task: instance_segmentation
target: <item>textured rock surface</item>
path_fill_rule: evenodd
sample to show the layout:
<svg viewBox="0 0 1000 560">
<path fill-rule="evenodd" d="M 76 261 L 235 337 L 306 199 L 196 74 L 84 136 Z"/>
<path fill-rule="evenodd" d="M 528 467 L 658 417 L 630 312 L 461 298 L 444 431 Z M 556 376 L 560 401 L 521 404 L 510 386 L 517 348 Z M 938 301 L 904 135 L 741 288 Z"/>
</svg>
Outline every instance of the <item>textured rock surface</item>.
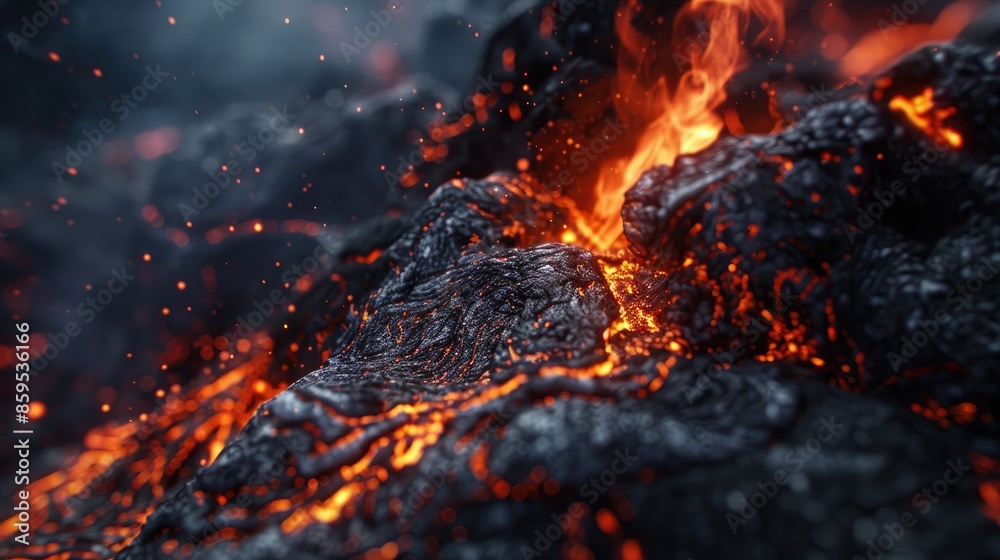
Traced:
<svg viewBox="0 0 1000 560">
<path fill-rule="evenodd" d="M 1000 193 L 1000 162 L 995 147 L 1000 128 L 991 117 L 1000 99 L 1000 76 L 995 53 L 960 47 L 941 47 L 916 52 L 876 82 L 865 98 L 834 102 L 809 113 L 802 121 L 775 135 L 726 139 L 697 155 L 680 158 L 674 167 L 650 171 L 629 194 L 623 214 L 632 249 L 666 270 L 681 269 L 666 286 L 669 291 L 695 274 L 681 265 L 687 257 L 703 267 L 722 291 L 723 313 L 739 322 L 742 297 L 747 288 L 761 302 L 786 289 L 797 296 L 792 311 L 798 311 L 816 345 L 841 356 L 834 364 L 859 362 L 863 371 L 831 372 L 854 386 L 877 388 L 891 380 L 892 390 L 911 398 L 926 390 L 943 407 L 971 401 L 984 413 L 996 414 L 996 356 L 1000 348 L 1000 325 L 994 317 L 1000 294 L 1000 224 L 996 200 Z M 926 133 L 889 105 L 892 98 L 918 96 L 931 87 L 935 106 L 951 113 L 946 125 L 963 135 L 961 149 Z M 733 337 L 730 325 L 720 325 L 717 344 Z M 911 379 L 905 374 L 930 366 L 935 368 Z"/>
<path fill-rule="evenodd" d="M 916 524 L 890 543 L 898 558 L 995 557 L 1000 549 L 998 525 L 980 511 L 996 442 L 990 421 L 997 395 L 989 357 L 995 356 L 997 291 L 989 281 L 896 372 L 889 354 L 945 304 L 951 288 L 976 276 L 979 259 L 997 257 L 993 131 L 975 117 L 999 96 L 995 55 L 953 46 L 916 54 L 890 74 L 894 82 L 927 80 L 942 108 L 956 107 L 955 119 L 945 121 L 969 142 L 962 151 L 940 147 L 929 161 L 930 136 L 887 105 L 890 99 L 922 93 L 892 89 L 884 80 L 864 98 L 830 103 L 778 135 L 722 140 L 704 152 L 652 171 L 630 192 L 623 214 L 634 256 L 624 260 L 598 257 L 547 238 L 563 224 L 565 211 L 526 176 L 445 183 L 380 258 L 381 285 L 356 305 L 326 364 L 265 404 L 236 441 L 153 515 L 122 558 L 193 554 L 201 558 L 347 557 L 381 552 L 419 558 L 613 557 L 688 558 L 862 557 L 908 514 Z M 915 156 L 927 167 L 919 175 L 906 173 Z M 930 410 L 937 424 L 913 413 Z M 633 319 L 649 316 L 649 329 Z"/>
</svg>

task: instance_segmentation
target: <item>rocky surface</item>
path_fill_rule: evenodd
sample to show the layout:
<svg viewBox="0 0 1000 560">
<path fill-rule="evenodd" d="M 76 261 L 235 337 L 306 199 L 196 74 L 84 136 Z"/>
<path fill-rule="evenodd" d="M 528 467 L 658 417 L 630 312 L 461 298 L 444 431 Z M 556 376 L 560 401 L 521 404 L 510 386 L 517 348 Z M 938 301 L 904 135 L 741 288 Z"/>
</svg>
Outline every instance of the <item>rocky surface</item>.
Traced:
<svg viewBox="0 0 1000 560">
<path fill-rule="evenodd" d="M 326 364 L 263 406 L 236 441 L 153 515 L 121 559 L 193 554 L 200 558 L 348 557 L 369 554 L 421 558 L 657 558 L 894 557 L 898 558 L 995 557 L 1000 551 L 1000 531 L 982 507 L 997 476 L 989 465 L 997 450 L 992 420 L 997 394 L 988 357 L 995 356 L 997 292 L 989 280 L 899 368 L 890 354 L 946 304 L 952 287 L 975 278 L 982 259 L 998 258 L 991 122 L 975 122 L 999 95 L 995 55 L 959 46 L 920 51 L 888 74 L 895 83 L 927 83 L 939 109 L 957 108 L 933 130 L 920 130 L 890 100 L 923 93 L 881 81 L 863 98 L 828 103 L 782 133 L 722 140 L 706 151 L 648 173 L 629 194 L 623 213 L 632 254 L 612 259 L 552 241 L 547 233 L 567 224 L 565 210 L 525 174 L 443 184 L 380 259 L 382 284 L 356 305 Z M 927 151 L 945 125 L 961 134 L 966 144 Z M 905 171 L 914 156 L 928 168 L 916 176 Z M 648 327 L 631 319 L 649 316 Z"/>
</svg>

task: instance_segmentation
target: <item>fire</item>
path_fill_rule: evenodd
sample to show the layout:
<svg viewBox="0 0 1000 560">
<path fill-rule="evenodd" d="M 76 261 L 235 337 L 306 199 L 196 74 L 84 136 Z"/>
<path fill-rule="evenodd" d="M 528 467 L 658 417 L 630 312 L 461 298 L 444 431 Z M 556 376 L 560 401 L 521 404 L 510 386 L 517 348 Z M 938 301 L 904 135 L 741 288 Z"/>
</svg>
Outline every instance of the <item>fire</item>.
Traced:
<svg viewBox="0 0 1000 560">
<path fill-rule="evenodd" d="M 622 238 L 620 213 L 626 193 L 650 167 L 673 164 L 680 155 L 698 152 L 715 142 L 725 126 L 734 131 L 743 128 L 733 112 L 724 117 L 716 112 L 726 100 L 726 83 L 745 66 L 744 35 L 752 18 L 764 24 L 754 43 L 782 43 L 785 30 L 782 0 L 692 0 L 680 10 L 674 23 L 675 39 L 695 20 L 708 23 L 707 37 L 698 48 L 666 58 L 654 55 L 658 44 L 638 32 L 632 21 L 644 15 L 640 0 L 626 0 L 616 15 L 619 72 L 614 83 L 613 103 L 626 128 L 636 133 L 636 146 L 631 156 L 605 160 L 596 181 L 594 207 L 584 214 L 567 207 L 574 226 L 558 233 L 558 239 L 604 253 L 618 248 Z M 62 471 L 43 477 L 31 486 L 34 510 L 40 512 L 42 543 L 32 553 L 50 552 L 44 536 L 57 534 L 69 523 L 103 528 L 64 545 L 99 542 L 105 547 L 87 558 L 117 552 L 127 546 L 149 514 L 170 489 L 216 459 L 263 402 L 280 393 L 288 384 L 271 380 L 267 373 L 273 362 L 270 339 L 253 359 L 182 395 L 178 387 L 156 412 L 133 423 L 98 427 L 87 433 L 84 451 Z M 379 488 L 393 471 L 401 471 L 419 463 L 427 451 L 439 443 L 448 424 L 460 413 L 482 408 L 502 399 L 530 402 L 535 396 L 528 373 L 518 373 L 500 385 L 452 390 L 435 399 L 399 404 L 380 414 L 342 420 L 349 432 L 338 445 L 358 441 L 367 445 L 367 452 L 334 472 L 332 483 L 310 478 L 298 494 L 266 506 L 260 515 L 281 516 L 281 529 L 292 534 L 314 523 L 332 523 L 354 514 L 363 496 Z M 600 257 L 600 269 L 619 307 L 619 318 L 605 331 L 606 357 L 585 367 L 545 366 L 538 371 L 537 378 L 558 377 L 584 381 L 621 375 L 627 358 L 641 352 L 644 337 L 680 356 L 695 346 L 682 339 L 681 330 L 637 303 L 643 271 L 640 264 L 617 257 Z M 794 359 L 825 367 L 796 311 L 763 309 L 746 289 L 731 320 L 744 327 L 752 321 L 769 326 L 769 337 L 756 359 L 769 362 Z M 963 136 L 943 123 L 955 113 L 955 108 L 936 108 L 931 87 L 913 97 L 895 96 L 888 105 L 930 136 L 961 148 Z M 682 266 L 694 270 L 693 281 L 718 287 L 730 282 L 734 293 L 749 282 L 735 260 L 720 278 L 711 278 L 707 267 L 688 258 Z M 490 484 L 495 496 L 502 499 L 512 492 L 510 484 L 488 471 L 485 458 L 486 443 L 478 442 L 469 466 L 476 477 Z M 273 231 L 276 225 L 256 221 L 210 230 L 205 239 L 213 245 L 228 236 Z M 475 118 L 468 115 L 459 122 L 431 130 L 434 142 L 450 137 L 472 126 Z M 676 358 L 657 366 L 659 374 L 636 392 L 641 397 L 660 388 Z M 1000 517 L 1000 485 L 983 485 L 981 495 L 995 517 Z M 804 271 L 779 271 L 774 293 L 779 293 L 783 279 L 804 283 Z M 625 541 L 620 556 L 640 560 L 643 554 L 634 541 Z M 373 264 L 383 255 L 377 248 L 369 254 L 346 258 L 351 263 Z M 672 82 L 657 62 L 676 61 L 681 74 Z M 603 509 L 597 524 L 611 534 L 618 522 Z M 444 158 L 448 148 L 442 144 L 422 154 L 426 162 Z M 281 224 L 286 231 L 320 231 L 317 223 Z M 475 121 L 485 121 L 486 98 L 477 97 Z M 504 68 L 513 69 L 516 54 L 510 49 L 504 51 Z M 108 504 L 93 505 L 86 498 L 108 492 Z M 30 414 L 34 420 L 46 414 L 44 404 L 34 403 Z M 399 426 L 376 436 L 371 428 L 390 422 Z M 712 322 L 726 319 L 720 295 Z M 419 179 L 413 170 L 403 175 L 403 186 L 415 184 Z M 11 536 L 13 517 L 0 530 L 0 539 Z M 976 409 L 970 404 L 952 412 L 969 417 Z M 306 276 L 295 287 L 300 291 L 309 290 L 311 278 Z M 522 157 L 517 168 L 526 175 L 531 163 Z M 541 200 L 549 193 L 528 191 L 524 195 Z M 238 349 L 250 352 L 250 340 L 242 340 Z M 529 188 L 530 175 L 517 188 Z M 177 290 L 185 290 L 188 284 L 179 280 Z M 508 347 L 513 360 L 519 358 L 513 347 Z M 811 291 L 818 281 L 814 279 L 805 288 Z"/>
<path fill-rule="evenodd" d="M 632 20 L 643 11 L 638 0 L 630 0 L 617 14 L 616 30 L 619 39 L 618 74 L 615 83 L 614 105 L 627 128 L 641 128 L 635 152 L 627 158 L 611 158 L 602 168 L 595 188 L 596 202 L 586 223 L 578 224 L 586 247 L 606 253 L 621 238 L 622 228 L 619 212 L 624 202 L 624 194 L 645 171 L 657 165 L 673 163 L 678 155 L 697 152 L 714 142 L 725 125 L 724 119 L 714 111 L 726 100 L 725 84 L 745 65 L 744 34 L 752 14 L 764 23 L 764 29 L 755 39 L 756 44 L 767 42 L 778 45 L 784 38 L 784 15 L 781 0 L 693 0 L 680 11 L 675 22 L 675 35 L 683 36 L 683 25 L 700 20 L 708 24 L 708 35 L 703 48 L 693 49 L 686 54 L 675 52 L 672 61 L 691 64 L 672 85 L 661 69 L 653 68 L 655 43 L 651 43 L 633 27 Z M 659 76 L 651 86 L 643 77 L 649 75 Z"/>
<path fill-rule="evenodd" d="M 954 107 L 943 109 L 935 107 L 932 88 L 928 87 L 920 95 L 910 98 L 900 95 L 893 98 L 888 105 L 891 110 L 903 113 L 911 122 L 922 130 L 929 136 L 939 141 L 944 141 L 954 148 L 960 148 L 964 142 L 960 133 L 943 125 L 944 121 L 955 113 L 956 109 Z"/>
<path fill-rule="evenodd" d="M 223 374 L 213 381 L 184 393 L 176 385 L 154 413 L 141 415 L 137 421 L 100 426 L 89 431 L 84 439 L 85 449 L 65 468 L 32 482 L 30 486 L 33 522 L 37 537 L 24 552 L 49 558 L 105 558 L 123 549 L 136 535 L 157 501 L 162 500 L 178 481 L 187 479 L 202 465 L 211 463 L 254 414 L 258 406 L 285 388 L 285 383 L 273 384 L 266 379 L 272 359 L 268 352 L 259 355 Z M 75 525 L 80 538 L 58 543 L 52 535 L 63 534 L 70 525 Z M 15 516 L 0 523 L 0 540 L 13 536 Z M 65 552 L 85 542 L 90 551 Z M 91 497 L 104 494 L 110 496 L 107 501 L 98 503 Z"/>
</svg>

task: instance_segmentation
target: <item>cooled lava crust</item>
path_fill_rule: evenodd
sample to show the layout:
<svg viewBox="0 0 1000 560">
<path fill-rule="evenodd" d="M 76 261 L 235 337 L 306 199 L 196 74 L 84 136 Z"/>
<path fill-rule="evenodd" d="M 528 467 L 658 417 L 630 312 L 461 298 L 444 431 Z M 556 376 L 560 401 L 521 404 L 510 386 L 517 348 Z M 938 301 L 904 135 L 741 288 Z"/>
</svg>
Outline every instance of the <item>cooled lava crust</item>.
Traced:
<svg viewBox="0 0 1000 560">
<path fill-rule="evenodd" d="M 622 213 L 629 250 L 613 258 L 561 243 L 548 233 L 572 227 L 565 208 L 527 174 L 443 183 L 370 268 L 377 288 L 357 299 L 346 331 L 333 342 L 328 362 L 264 405 L 221 455 L 150 515 L 140 534 L 118 558 L 196 557 L 205 559 L 344 558 L 386 553 L 406 558 L 815 558 L 865 556 L 869 543 L 908 512 L 918 521 L 890 551 L 898 558 L 978 557 L 1000 549 L 998 525 L 983 508 L 982 488 L 996 488 L 996 473 L 982 466 L 998 456 L 996 423 L 979 420 L 997 413 L 1000 283 L 992 269 L 1000 265 L 1000 62 L 997 53 L 956 45 L 923 49 L 899 63 L 861 94 L 819 107 L 775 135 L 724 138 L 706 150 L 648 172 L 628 194 Z M 964 476 L 926 510 L 912 498 L 955 466 Z M 916 121 L 902 107 L 929 90 L 935 113 Z"/>
</svg>

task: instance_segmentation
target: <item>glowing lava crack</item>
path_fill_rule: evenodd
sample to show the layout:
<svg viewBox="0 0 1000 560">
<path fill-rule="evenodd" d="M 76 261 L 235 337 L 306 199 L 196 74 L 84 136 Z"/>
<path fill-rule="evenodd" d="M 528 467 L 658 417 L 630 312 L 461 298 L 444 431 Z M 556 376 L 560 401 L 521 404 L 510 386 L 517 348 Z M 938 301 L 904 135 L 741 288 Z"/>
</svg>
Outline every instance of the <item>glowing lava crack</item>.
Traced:
<svg viewBox="0 0 1000 560">
<path fill-rule="evenodd" d="M 997 395 L 1000 283 L 985 283 L 917 350 L 896 362 L 900 344 L 951 303 L 951 287 L 973 279 L 984 262 L 1000 262 L 1000 123 L 983 117 L 998 112 L 1000 72 L 996 54 L 964 45 L 920 50 L 875 80 L 869 90 L 819 106 L 779 133 L 714 139 L 722 125 L 715 116 L 699 123 L 697 142 L 642 154 L 642 177 L 621 197 L 625 250 L 613 255 L 590 252 L 622 242 L 604 214 L 593 224 L 567 199 L 546 190 L 528 173 L 443 183 L 392 240 L 354 261 L 365 277 L 346 298 L 350 311 L 343 330 L 323 326 L 329 361 L 286 389 L 267 352 L 183 397 L 179 391 L 146 425 L 96 429 L 76 464 L 35 484 L 46 522 L 30 557 L 204 558 L 573 558 L 791 558 L 810 548 L 832 558 L 858 553 L 855 520 L 906 507 L 920 484 L 938 479 L 948 459 L 974 460 L 976 473 L 920 518 L 920 527 L 897 545 L 928 557 L 976 557 L 982 543 L 996 538 L 1000 507 L 995 458 Z M 785 469 L 793 481 L 748 514 L 747 498 Z M 821 454 L 800 451 L 822 426 L 839 426 Z M 195 471 L 185 459 L 208 448 L 207 464 Z M 734 72 L 737 42 L 718 47 Z M 684 116 L 675 114 L 657 125 L 662 132 Z M 721 90 L 709 88 L 710 105 L 717 107 Z M 723 10 L 734 26 L 739 14 Z"/>
<path fill-rule="evenodd" d="M 969 214 L 964 199 L 995 206 L 1000 186 L 989 165 L 996 125 L 976 133 L 962 118 L 1000 96 L 996 56 L 959 46 L 920 51 L 877 82 L 866 97 L 837 101 L 815 110 L 786 130 L 770 136 L 733 138 L 646 174 L 628 194 L 623 212 L 631 253 L 602 257 L 550 240 L 551 232 L 574 228 L 572 206 L 545 193 L 525 174 L 441 185 L 403 235 L 378 258 L 387 274 L 378 288 L 360 303 L 327 364 L 264 405 L 235 441 L 170 500 L 156 508 L 122 558 L 199 554 L 199 558 L 350 557 L 514 558 L 539 556 L 551 548 L 567 558 L 649 558 L 724 557 L 735 543 L 762 558 L 789 556 L 823 526 L 827 552 L 848 555 L 854 550 L 852 522 L 825 513 L 850 510 L 867 516 L 887 504 L 905 504 L 912 492 L 890 466 L 905 463 L 916 480 L 935 480 L 945 457 L 968 457 L 964 439 L 913 415 L 932 399 L 966 415 L 992 413 L 997 391 L 980 349 L 963 341 L 967 322 L 942 325 L 939 341 L 906 364 L 914 374 L 895 375 L 884 357 L 914 316 L 920 320 L 945 295 L 926 286 L 962 277 L 978 259 L 996 256 L 983 231 L 1000 240 L 999 214 Z M 951 134 L 963 134 L 963 153 L 946 153 L 913 182 L 878 224 L 852 242 L 849 225 L 895 181 L 907 180 L 902 165 L 936 138 L 928 123 L 888 100 L 918 96 L 930 86 Z M 969 554 L 997 525 L 978 511 L 997 483 L 985 460 L 977 465 L 977 483 L 959 486 L 920 522 L 936 526 Z M 798 480 L 758 516 L 731 523 L 733 492 L 752 492 L 780 468 L 790 468 Z M 821 460 L 798 455 L 800 446 L 831 421 L 842 427 Z M 912 545 L 933 557 L 942 543 L 914 532 Z M 969 261 L 932 256 L 956 244 L 971 254 Z M 913 227 L 907 216 L 922 215 L 933 202 L 937 220 Z M 886 305 L 882 302 L 924 297 L 919 305 Z M 962 363 L 961 382 L 941 363 Z M 810 503 L 823 504 L 823 513 L 801 515 Z M 882 324 L 875 338 L 866 313 Z M 958 419 L 934 413 L 944 426 Z M 948 89 L 965 80 L 977 87 Z M 921 84 L 913 92 L 893 84 Z M 983 297 L 998 301 L 993 287 Z"/>
</svg>

